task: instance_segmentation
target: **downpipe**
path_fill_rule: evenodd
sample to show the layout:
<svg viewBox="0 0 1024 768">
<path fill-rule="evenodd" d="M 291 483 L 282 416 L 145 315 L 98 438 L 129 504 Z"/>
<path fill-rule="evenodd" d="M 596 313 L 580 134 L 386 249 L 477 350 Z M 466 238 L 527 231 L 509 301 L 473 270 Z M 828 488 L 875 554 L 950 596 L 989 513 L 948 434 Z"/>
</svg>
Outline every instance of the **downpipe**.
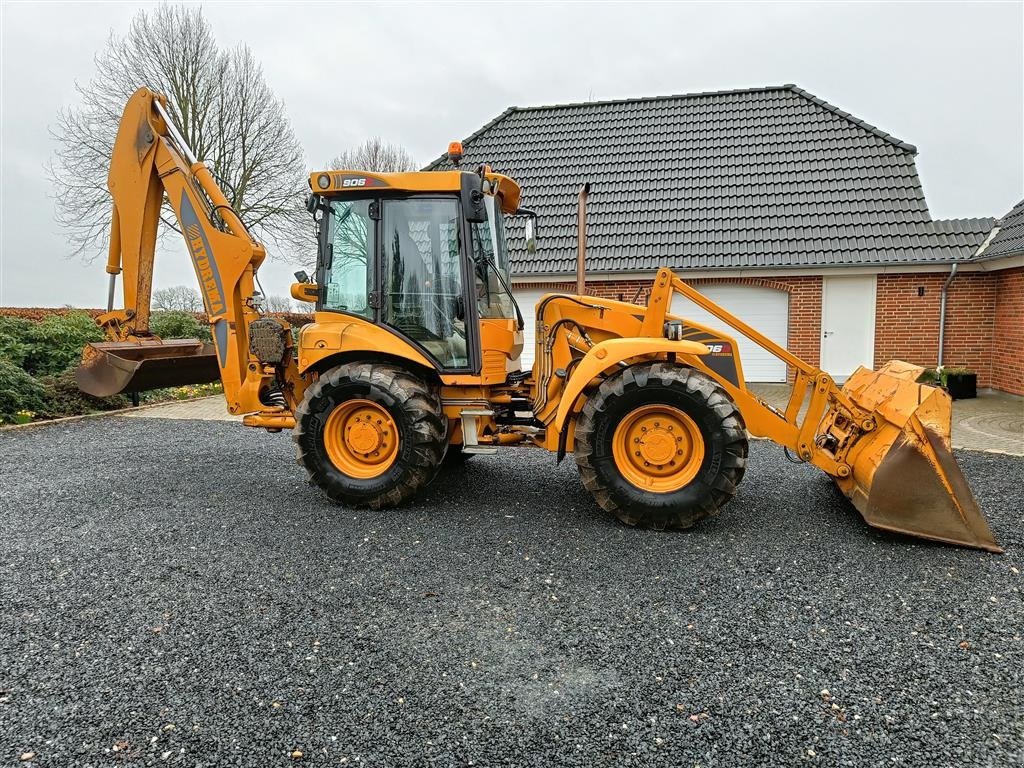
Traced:
<svg viewBox="0 0 1024 768">
<path fill-rule="evenodd" d="M 958 267 L 958 263 L 953 263 L 950 272 L 941 289 L 940 298 L 939 339 L 938 344 L 937 367 L 938 371 L 942 369 L 944 360 L 944 348 L 947 305 L 947 295 L 949 287 L 957 275 Z"/>
</svg>

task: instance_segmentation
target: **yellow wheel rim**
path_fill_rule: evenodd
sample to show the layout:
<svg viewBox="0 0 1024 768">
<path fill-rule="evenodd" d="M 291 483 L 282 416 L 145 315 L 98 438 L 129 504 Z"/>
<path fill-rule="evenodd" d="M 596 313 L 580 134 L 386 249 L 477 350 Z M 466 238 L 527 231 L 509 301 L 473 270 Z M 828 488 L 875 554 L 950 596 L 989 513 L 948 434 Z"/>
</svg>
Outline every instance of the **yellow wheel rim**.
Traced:
<svg viewBox="0 0 1024 768">
<path fill-rule="evenodd" d="M 643 490 L 661 493 L 669 493 L 684 487 L 694 479 L 702 466 L 705 454 L 704 439 L 695 421 L 680 409 L 664 404 L 653 404 L 638 408 L 628 414 L 617 426 L 613 438 L 613 458 L 618 469 L 628 482 Z"/>
<path fill-rule="evenodd" d="M 380 476 L 393 464 L 397 456 L 399 437 L 397 425 L 386 409 L 370 400 L 355 399 L 341 403 L 328 416 L 323 432 L 323 443 L 329 459 L 338 470 L 352 478 L 368 479 Z"/>
</svg>

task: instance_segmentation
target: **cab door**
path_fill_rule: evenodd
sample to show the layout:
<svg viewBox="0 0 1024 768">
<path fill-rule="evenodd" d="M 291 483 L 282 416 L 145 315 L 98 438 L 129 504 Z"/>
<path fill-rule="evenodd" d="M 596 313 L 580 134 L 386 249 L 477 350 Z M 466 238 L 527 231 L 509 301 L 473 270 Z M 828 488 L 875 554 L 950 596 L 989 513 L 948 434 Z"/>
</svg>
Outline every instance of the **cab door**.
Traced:
<svg viewBox="0 0 1024 768">
<path fill-rule="evenodd" d="M 437 362 L 439 368 L 445 372 L 479 372 L 479 348 L 476 338 L 476 306 L 469 301 L 466 280 L 468 258 L 463 243 L 459 202 L 455 197 L 416 197 L 381 200 L 380 253 L 380 322 L 394 329 Z"/>
</svg>

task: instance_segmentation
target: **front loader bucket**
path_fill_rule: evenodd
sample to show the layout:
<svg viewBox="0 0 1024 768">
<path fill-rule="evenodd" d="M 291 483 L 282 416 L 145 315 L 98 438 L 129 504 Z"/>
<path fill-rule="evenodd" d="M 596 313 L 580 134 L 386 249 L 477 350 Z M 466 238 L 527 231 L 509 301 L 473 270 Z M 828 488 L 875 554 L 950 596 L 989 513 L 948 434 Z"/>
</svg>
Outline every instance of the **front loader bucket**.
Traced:
<svg viewBox="0 0 1024 768">
<path fill-rule="evenodd" d="M 948 394 L 940 389 L 915 383 L 923 368 L 893 360 L 877 372 L 861 368 L 849 378 L 841 390 L 855 404 L 871 412 L 877 428 L 861 435 L 851 450 L 852 477 L 839 480 L 839 484 L 870 526 L 933 540 L 1001 553 L 962 472 L 955 461 L 950 447 L 952 402 Z"/>
<path fill-rule="evenodd" d="M 84 351 L 82 362 L 76 370 L 76 379 L 79 389 L 93 396 L 104 397 L 124 392 L 138 392 L 153 389 L 211 382 L 219 379 L 220 371 L 214 346 L 195 339 L 174 339 L 164 341 L 142 342 L 104 342 L 88 344 Z"/>
</svg>

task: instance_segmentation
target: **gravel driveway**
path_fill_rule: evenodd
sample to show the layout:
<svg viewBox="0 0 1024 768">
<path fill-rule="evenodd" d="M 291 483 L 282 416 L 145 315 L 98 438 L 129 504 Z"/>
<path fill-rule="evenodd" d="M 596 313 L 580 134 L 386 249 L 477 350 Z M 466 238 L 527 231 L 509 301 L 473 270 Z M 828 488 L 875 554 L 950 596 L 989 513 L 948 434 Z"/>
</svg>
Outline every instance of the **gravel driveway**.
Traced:
<svg viewBox="0 0 1024 768">
<path fill-rule="evenodd" d="M 302 481 L 290 440 L 228 423 L 107 418 L 0 433 L 0 764 L 35 766 L 538 765 L 624 766 L 870 765 L 927 766 L 1019 765 L 1024 763 L 1022 458 L 976 453 L 958 455 L 1007 555 L 998 556 L 903 539 L 868 529 L 820 472 L 788 463 L 771 444 L 756 442 L 740 495 L 720 516 L 685 534 L 659 534 L 626 529 L 602 514 L 582 488 L 572 462 L 525 450 L 472 460 L 464 475 L 444 474 L 414 506 L 380 514 L 332 507 Z"/>
</svg>

